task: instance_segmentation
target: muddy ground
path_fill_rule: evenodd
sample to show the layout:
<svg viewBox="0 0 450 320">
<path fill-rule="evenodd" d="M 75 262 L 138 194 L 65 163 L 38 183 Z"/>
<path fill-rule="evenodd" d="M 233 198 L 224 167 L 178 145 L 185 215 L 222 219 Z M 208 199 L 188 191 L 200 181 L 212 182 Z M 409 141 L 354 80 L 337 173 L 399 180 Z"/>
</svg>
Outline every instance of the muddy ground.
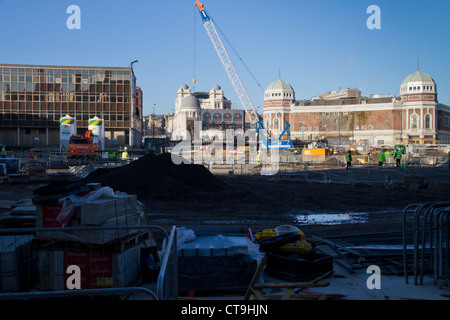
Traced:
<svg viewBox="0 0 450 320">
<path fill-rule="evenodd" d="M 180 199 L 176 201 L 167 201 L 163 199 L 143 201 L 151 215 L 153 222 L 165 226 L 176 225 L 180 226 L 201 224 L 218 225 L 238 225 L 252 228 L 254 232 L 284 224 L 297 225 L 307 234 L 319 236 L 328 235 L 398 231 L 402 231 L 402 210 L 408 205 L 414 203 L 423 203 L 429 201 L 439 201 L 450 200 L 448 190 L 428 189 L 407 190 L 403 187 L 386 188 L 382 185 L 372 186 L 364 184 L 357 185 L 312 183 L 301 181 L 278 181 L 239 176 L 234 179 L 220 178 L 229 187 L 219 193 L 198 193 L 194 199 Z M 330 214 L 349 214 L 367 212 L 366 220 L 353 222 L 350 218 L 342 223 L 336 224 L 304 223 L 298 219 L 298 215 L 319 213 Z"/>
<path fill-rule="evenodd" d="M 236 176 L 232 180 L 226 176 L 214 175 L 204 167 L 199 165 L 175 165 L 169 154 L 157 155 L 148 155 L 123 167 L 111 169 L 98 169 L 79 183 L 98 182 L 115 190 L 137 195 L 138 199 L 145 204 L 151 224 L 160 225 L 170 230 L 171 226 L 200 225 L 223 225 L 250 228 L 255 232 L 281 225 L 289 224 L 299 226 L 306 235 L 330 235 L 398 231 L 402 230 L 402 210 L 409 204 L 433 201 L 448 201 L 450 192 L 449 184 L 441 184 L 447 187 L 435 187 L 406 188 L 400 184 L 386 186 L 382 183 L 366 183 L 348 184 L 307 182 L 300 178 L 288 179 L 256 175 Z M 43 185 L 17 185 L 0 185 L 0 201 L 15 200 L 34 197 L 33 190 Z M 326 224 L 315 221 L 300 219 L 299 216 L 317 214 L 346 214 L 350 218 L 338 224 Z M 438 167 L 426 173 L 430 182 L 450 176 L 449 172 Z M 353 213 L 364 213 L 364 220 L 352 221 Z"/>
</svg>

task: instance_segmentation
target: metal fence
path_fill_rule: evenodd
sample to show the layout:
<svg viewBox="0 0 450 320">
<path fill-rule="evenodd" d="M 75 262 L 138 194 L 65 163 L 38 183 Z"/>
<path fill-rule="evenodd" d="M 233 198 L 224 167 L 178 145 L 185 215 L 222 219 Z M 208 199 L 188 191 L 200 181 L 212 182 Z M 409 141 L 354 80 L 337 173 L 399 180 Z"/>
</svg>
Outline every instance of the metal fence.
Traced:
<svg viewBox="0 0 450 320">
<path fill-rule="evenodd" d="M 423 278 L 425 273 L 432 273 L 434 285 L 441 287 L 450 285 L 450 245 L 450 201 L 442 202 L 430 202 L 423 204 L 413 204 L 406 207 L 403 213 L 403 236 L 404 266 L 405 282 L 408 283 L 408 273 L 411 269 L 414 274 L 414 285 L 418 284 L 423 285 Z M 414 239 L 413 263 L 406 262 L 407 241 L 407 237 L 412 235 Z"/>
<path fill-rule="evenodd" d="M 176 240 L 176 226 L 172 227 L 169 235 L 162 226 L 146 225 L 134 226 L 41 228 L 0 229 L 0 300 L 46 298 L 71 298 L 81 296 L 119 296 L 124 299 L 133 293 L 147 299 L 177 299 L 178 295 Z M 70 274 L 67 268 L 74 265 L 80 268 L 79 290 L 68 290 Z M 158 245 L 162 240 L 165 245 Z"/>
</svg>

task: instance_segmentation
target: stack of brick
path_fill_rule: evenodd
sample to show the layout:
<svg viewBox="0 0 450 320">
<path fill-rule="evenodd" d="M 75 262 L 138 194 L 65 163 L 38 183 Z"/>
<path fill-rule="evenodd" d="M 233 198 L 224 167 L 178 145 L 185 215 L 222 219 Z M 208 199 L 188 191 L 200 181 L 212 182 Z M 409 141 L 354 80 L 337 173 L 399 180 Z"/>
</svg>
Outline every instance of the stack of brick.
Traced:
<svg viewBox="0 0 450 320">
<path fill-rule="evenodd" d="M 94 244 L 106 244 L 112 241 L 122 238 L 135 232 L 136 230 L 120 228 L 114 229 L 114 227 L 136 226 L 141 224 L 140 214 L 136 195 L 131 195 L 124 193 L 117 193 L 112 197 L 95 199 L 75 204 L 74 212 L 70 220 L 65 226 L 67 228 L 90 228 L 85 230 L 61 231 L 38 231 L 37 238 L 48 239 L 64 240 Z M 62 207 L 61 203 L 56 203 L 41 203 L 37 205 L 36 224 L 37 228 L 43 228 L 62 227 L 57 218 L 61 211 Z"/>
<path fill-rule="evenodd" d="M 125 193 L 114 193 L 111 189 L 104 193 L 99 183 L 78 188 L 69 187 L 53 195 L 54 188 L 49 188 L 41 193 L 34 201 L 36 205 L 36 225 L 39 229 L 33 241 L 33 248 L 39 251 L 39 274 L 41 290 L 66 290 L 68 276 L 67 267 L 74 265 L 79 266 L 81 274 L 81 289 L 116 287 L 121 287 L 129 285 L 138 277 L 140 270 L 140 251 L 142 242 L 148 240 L 149 232 L 124 227 L 129 226 L 133 227 L 141 225 L 141 212 L 136 196 Z M 64 228 L 61 223 L 61 215 L 65 210 L 71 214 L 66 216 Z"/>
</svg>

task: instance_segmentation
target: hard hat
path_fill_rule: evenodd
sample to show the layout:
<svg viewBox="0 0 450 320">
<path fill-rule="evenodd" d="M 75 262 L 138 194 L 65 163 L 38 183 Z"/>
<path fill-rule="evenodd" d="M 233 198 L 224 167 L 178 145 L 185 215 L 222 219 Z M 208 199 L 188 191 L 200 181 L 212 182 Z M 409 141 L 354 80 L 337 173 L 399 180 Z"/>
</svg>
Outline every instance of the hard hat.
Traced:
<svg viewBox="0 0 450 320">
<path fill-rule="evenodd" d="M 348 150 L 348 153 L 351 153 L 351 150 Z"/>
<path fill-rule="evenodd" d="M 126 152 L 127 148 L 127 147 L 125 147 L 124 149 Z"/>
</svg>

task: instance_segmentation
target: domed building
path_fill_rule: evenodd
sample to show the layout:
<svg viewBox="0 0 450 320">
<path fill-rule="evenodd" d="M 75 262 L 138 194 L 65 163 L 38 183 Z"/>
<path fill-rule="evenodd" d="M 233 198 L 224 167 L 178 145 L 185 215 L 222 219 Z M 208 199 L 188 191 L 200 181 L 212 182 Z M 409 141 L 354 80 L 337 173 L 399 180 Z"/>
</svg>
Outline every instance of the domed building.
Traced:
<svg viewBox="0 0 450 320">
<path fill-rule="evenodd" d="M 263 122 L 266 128 L 270 128 L 272 134 L 278 137 L 284 129 L 288 121 L 289 123 L 289 116 L 292 104 L 295 99 L 295 93 L 290 84 L 280 79 L 279 79 L 269 84 L 264 93 L 264 111 Z"/>
<path fill-rule="evenodd" d="M 361 96 L 361 91 L 355 88 L 325 93 L 319 97 L 308 100 L 295 100 L 295 92 L 290 84 L 280 79 L 273 82 L 267 87 L 264 93 L 264 103 L 263 120 L 266 127 L 277 138 L 289 122 L 290 128 L 291 140 L 311 141 L 326 138 L 331 145 L 348 145 L 363 144 L 375 146 L 394 145 L 399 143 L 428 144 L 450 144 L 450 107 L 438 103 L 437 94 L 437 85 L 431 76 L 419 70 L 407 76 L 400 85 L 400 97 L 392 94 L 373 94 L 368 97 Z"/>
<path fill-rule="evenodd" d="M 209 92 L 191 92 L 191 90 L 186 84 L 182 84 L 177 92 L 177 97 L 175 101 L 175 113 L 172 122 L 168 127 L 172 129 L 169 133 L 188 131 L 193 138 L 195 121 L 200 121 L 202 130 L 215 129 L 225 132 L 226 129 L 243 129 L 245 126 L 245 111 L 231 108 L 232 104 L 230 100 L 225 97 L 223 89 L 218 85 L 214 85 Z M 180 140 L 178 138 L 173 135 L 173 140 Z M 204 131 L 203 136 L 209 136 Z M 186 138 L 183 134 L 182 139 Z"/>
<path fill-rule="evenodd" d="M 406 77 L 402 83 L 400 89 L 400 95 L 402 100 L 403 108 L 402 140 L 414 143 L 429 143 L 436 144 L 438 139 L 436 127 L 437 109 L 437 90 L 435 81 L 429 75 L 418 70 L 414 73 Z"/>
</svg>

